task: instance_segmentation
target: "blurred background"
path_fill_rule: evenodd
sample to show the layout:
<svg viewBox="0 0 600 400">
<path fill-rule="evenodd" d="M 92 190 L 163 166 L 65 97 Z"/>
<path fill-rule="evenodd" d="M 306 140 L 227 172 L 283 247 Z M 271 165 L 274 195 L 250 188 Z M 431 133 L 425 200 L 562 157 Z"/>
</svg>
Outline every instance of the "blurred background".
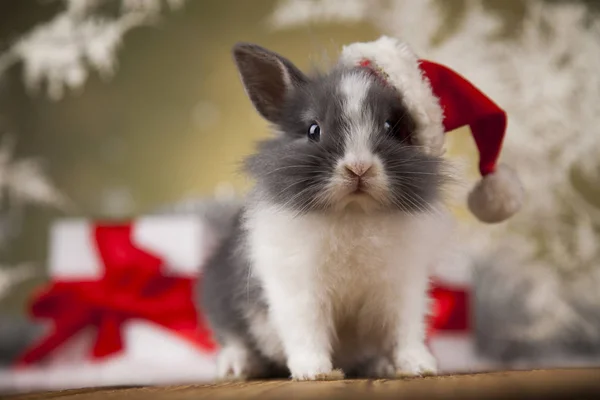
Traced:
<svg viewBox="0 0 600 400">
<path fill-rule="evenodd" d="M 0 343 L 4 365 L 33 337 L 26 307 L 34 289 L 50 279 L 47 272 L 50 227 L 58 218 L 127 219 L 173 207 L 243 194 L 250 182 L 236 172 L 240 158 L 252 151 L 254 141 L 267 134 L 266 126 L 247 100 L 230 57 L 230 49 L 236 41 L 252 41 L 285 55 L 303 69 L 333 62 L 343 43 L 374 40 L 382 34 L 397 36 L 410 43 L 421 57 L 444 63 L 463 74 L 508 112 L 509 124 L 502 159 L 517 169 L 528 193 L 526 208 L 513 219 L 497 226 L 479 225 L 464 208 L 464 196 L 476 178 L 477 155 L 467 128 L 448 134 L 449 154 L 461 169 L 466 185 L 458 189 L 453 207 L 461 223 L 456 255 L 436 269 L 441 279 L 468 288 L 473 294 L 472 311 L 475 320 L 469 341 L 479 354 L 509 367 L 519 362 L 564 364 L 574 362 L 600 364 L 600 74 L 600 3 L 596 1 L 522 0 L 123 0 L 5 0 L 0 2 Z M 14 345 L 15 332 L 24 341 Z"/>
</svg>

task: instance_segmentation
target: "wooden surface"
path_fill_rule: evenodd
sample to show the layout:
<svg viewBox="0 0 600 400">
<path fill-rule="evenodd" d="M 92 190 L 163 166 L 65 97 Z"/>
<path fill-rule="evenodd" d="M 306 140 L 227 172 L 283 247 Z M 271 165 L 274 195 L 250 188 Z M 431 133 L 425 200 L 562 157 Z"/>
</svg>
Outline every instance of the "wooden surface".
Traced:
<svg viewBox="0 0 600 400">
<path fill-rule="evenodd" d="M 496 399 L 517 398 L 530 399 L 572 398 L 586 394 L 600 399 L 600 369 L 573 369 L 571 370 L 555 370 L 500 372 L 465 375 L 456 375 L 394 380 L 348 380 L 320 382 L 262 381 L 162 387 L 84 389 L 42 393 L 6 396 L 2 399 L 19 400 L 93 400 L 138 399 L 142 400 L 207 399 L 342 399 L 365 398 L 371 400 L 392 398 L 455 399 Z"/>
</svg>

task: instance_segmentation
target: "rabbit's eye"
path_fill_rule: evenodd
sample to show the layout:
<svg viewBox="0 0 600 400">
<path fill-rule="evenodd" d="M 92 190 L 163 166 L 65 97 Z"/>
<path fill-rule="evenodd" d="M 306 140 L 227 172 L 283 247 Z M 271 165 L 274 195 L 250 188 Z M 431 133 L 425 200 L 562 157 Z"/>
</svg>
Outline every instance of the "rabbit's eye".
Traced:
<svg viewBox="0 0 600 400">
<path fill-rule="evenodd" d="M 396 120 L 391 119 L 385 121 L 384 126 L 385 132 L 392 137 L 400 141 L 405 144 L 410 144 L 410 132 L 403 124 L 399 124 Z"/>
<path fill-rule="evenodd" d="M 318 124 L 314 123 L 309 127 L 308 133 L 308 137 L 310 140 L 318 142 L 320 139 L 320 128 Z"/>
</svg>

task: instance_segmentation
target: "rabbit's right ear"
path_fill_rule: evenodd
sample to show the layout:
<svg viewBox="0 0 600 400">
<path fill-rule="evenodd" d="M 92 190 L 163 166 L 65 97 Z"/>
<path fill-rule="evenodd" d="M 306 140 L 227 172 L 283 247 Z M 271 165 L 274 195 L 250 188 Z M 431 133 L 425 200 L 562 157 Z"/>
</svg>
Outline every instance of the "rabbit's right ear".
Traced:
<svg viewBox="0 0 600 400">
<path fill-rule="evenodd" d="M 246 43 L 237 43 L 233 49 L 233 57 L 241 77 L 245 90 L 257 111 L 268 121 L 276 123 L 279 119 L 286 94 L 295 88 L 304 84 L 308 81 L 307 77 L 287 59 L 258 45 Z"/>
</svg>

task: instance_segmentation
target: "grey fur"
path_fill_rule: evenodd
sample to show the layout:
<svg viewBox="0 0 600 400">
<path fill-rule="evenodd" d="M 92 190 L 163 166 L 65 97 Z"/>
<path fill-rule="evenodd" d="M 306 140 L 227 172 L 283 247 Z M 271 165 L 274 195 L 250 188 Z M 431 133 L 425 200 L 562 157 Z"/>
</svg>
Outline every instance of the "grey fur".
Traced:
<svg viewBox="0 0 600 400">
<path fill-rule="evenodd" d="M 262 296 L 262 290 L 257 280 L 252 277 L 244 245 L 244 235 L 241 222 L 241 213 L 235 219 L 233 233 L 222 244 L 206 267 L 202 278 L 200 292 L 200 306 L 205 310 L 208 321 L 214 332 L 216 341 L 222 344 L 233 337 L 253 352 L 256 362 L 262 362 L 264 375 L 252 377 L 287 377 L 289 373 L 284 365 L 278 365 L 263 355 L 249 333 L 249 325 L 255 315 L 266 314 L 267 310 L 267 305 Z"/>
<path fill-rule="evenodd" d="M 234 47 L 233 54 L 248 95 L 258 112 L 272 124 L 277 134 L 259 143 L 257 152 L 246 159 L 244 169 L 256 182 L 255 188 L 246 200 L 248 208 L 257 201 L 268 201 L 300 213 L 327 212 L 331 205 L 315 201 L 315 197 L 324 187 L 342 153 L 347 121 L 343 117 L 339 82 L 346 74 L 369 74 L 362 69 L 336 67 L 328 73 L 307 77 L 283 57 L 255 45 L 241 44 Z M 235 218 L 232 234 L 223 241 L 206 267 L 199 289 L 198 298 L 219 343 L 235 340 L 251 350 L 264 365 L 261 376 L 289 375 L 284 361 L 267 356 L 250 332 L 250 327 L 257 319 L 266 317 L 268 310 L 259 282 L 253 277 L 245 243 L 246 233 L 242 224 L 243 210 Z M 391 201 L 383 211 L 396 212 L 422 212 L 427 210 L 432 202 L 438 200 L 445 177 L 441 159 L 426 155 L 410 143 L 410 135 L 416 126 L 398 93 L 369 76 L 372 82 L 363 113 L 373 122 L 372 149 L 382 160 L 391 185 Z M 326 133 L 318 144 L 306 137 L 312 122 L 311 115 L 316 117 Z M 356 376 L 369 375 L 371 370 L 381 367 L 366 363 L 346 372 Z M 384 126 L 386 119 L 394 123 L 390 132 Z"/>
<path fill-rule="evenodd" d="M 286 94 L 294 87 L 304 84 L 307 79 L 305 75 L 286 59 L 266 49 L 256 45 L 247 43 L 240 43 L 235 46 L 233 50 L 234 59 L 247 93 L 258 112 L 267 120 L 275 122 L 280 118 L 281 106 L 285 101 Z"/>
</svg>

